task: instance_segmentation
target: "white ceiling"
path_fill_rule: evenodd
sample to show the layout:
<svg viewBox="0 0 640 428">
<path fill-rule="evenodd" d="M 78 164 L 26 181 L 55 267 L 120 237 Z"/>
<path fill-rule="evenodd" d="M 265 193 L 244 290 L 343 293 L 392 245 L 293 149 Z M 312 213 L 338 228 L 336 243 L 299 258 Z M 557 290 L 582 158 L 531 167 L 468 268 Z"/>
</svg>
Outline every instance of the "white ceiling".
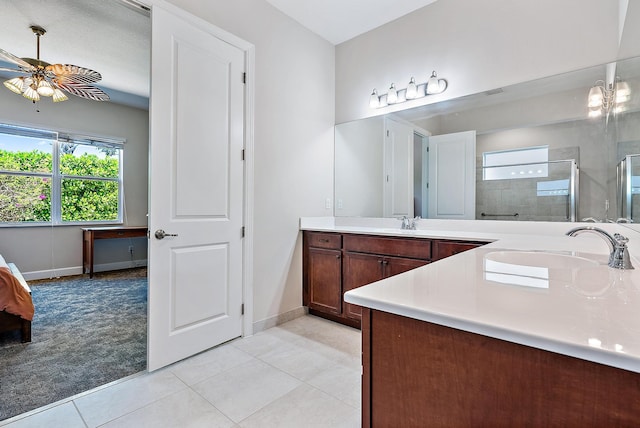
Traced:
<svg viewBox="0 0 640 428">
<path fill-rule="evenodd" d="M 437 0 L 265 0 L 304 26 L 335 45 L 355 37 L 432 3 Z"/>
<path fill-rule="evenodd" d="M 150 21 L 148 16 L 136 11 L 123 0 L 0 0 L 0 48 L 19 57 L 36 57 L 36 38 L 29 27 L 34 24 L 43 27 L 47 32 L 41 39 L 40 59 L 47 62 L 77 65 L 99 71 L 104 79 L 97 85 L 106 90 L 114 101 L 142 107 L 149 95 L 150 41 Z M 377 27 L 436 1 L 435 0 L 268 0 L 271 4 L 303 25 L 332 43 L 337 44 Z M 0 66 L 11 66 L 2 62 Z"/>
</svg>

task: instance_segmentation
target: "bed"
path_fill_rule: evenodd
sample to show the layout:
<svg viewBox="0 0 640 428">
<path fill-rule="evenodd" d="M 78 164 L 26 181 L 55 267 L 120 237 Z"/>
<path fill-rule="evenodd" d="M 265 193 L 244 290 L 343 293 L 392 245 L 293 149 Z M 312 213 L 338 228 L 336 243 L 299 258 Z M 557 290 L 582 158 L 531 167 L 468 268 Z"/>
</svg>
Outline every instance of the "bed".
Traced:
<svg viewBox="0 0 640 428">
<path fill-rule="evenodd" d="M 21 334 L 21 340 L 23 343 L 31 341 L 31 322 L 33 318 L 34 308 L 30 288 L 15 264 L 5 262 L 4 258 L 0 254 L 0 333 L 10 331 L 19 330 Z"/>
</svg>

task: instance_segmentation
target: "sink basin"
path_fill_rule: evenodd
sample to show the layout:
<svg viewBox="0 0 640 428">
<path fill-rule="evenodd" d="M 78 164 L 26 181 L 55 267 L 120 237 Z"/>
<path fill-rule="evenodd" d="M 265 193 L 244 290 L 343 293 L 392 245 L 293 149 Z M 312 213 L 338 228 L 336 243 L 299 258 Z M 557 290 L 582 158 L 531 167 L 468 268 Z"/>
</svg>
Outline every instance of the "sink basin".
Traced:
<svg viewBox="0 0 640 428">
<path fill-rule="evenodd" d="M 608 275 L 607 270 L 606 259 L 596 255 L 592 258 L 569 254 L 538 251 L 497 250 L 484 255 L 484 278 L 489 281 L 512 285 L 540 288 L 549 288 L 552 282 L 564 285 L 581 283 L 590 278 L 595 279 L 598 283 L 602 282 L 602 275 Z"/>
<path fill-rule="evenodd" d="M 485 259 L 497 262 L 521 266 L 546 268 L 549 269 L 574 269 L 595 267 L 601 264 L 598 261 L 588 258 L 573 255 L 558 253 L 527 251 L 495 251 L 485 255 Z"/>
</svg>

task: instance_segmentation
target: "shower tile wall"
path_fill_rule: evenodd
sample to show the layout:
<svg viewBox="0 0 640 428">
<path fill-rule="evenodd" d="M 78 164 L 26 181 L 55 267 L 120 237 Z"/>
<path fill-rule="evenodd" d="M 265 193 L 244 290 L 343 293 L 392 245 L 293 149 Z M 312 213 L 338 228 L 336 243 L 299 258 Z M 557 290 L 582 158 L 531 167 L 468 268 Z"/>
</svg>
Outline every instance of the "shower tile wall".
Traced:
<svg viewBox="0 0 640 428">
<path fill-rule="evenodd" d="M 497 180 L 483 181 L 482 152 L 478 155 L 476 161 L 476 218 L 480 220 L 502 220 L 525 221 L 529 220 L 542 221 L 567 221 L 569 210 L 569 196 L 537 196 L 537 182 L 557 180 L 570 178 L 570 163 L 549 164 L 549 176 L 544 178 Z M 560 160 L 575 159 L 579 166 L 579 147 L 565 147 L 567 148 L 549 149 L 549 160 Z M 481 213 L 490 214 L 485 217 Z"/>
</svg>

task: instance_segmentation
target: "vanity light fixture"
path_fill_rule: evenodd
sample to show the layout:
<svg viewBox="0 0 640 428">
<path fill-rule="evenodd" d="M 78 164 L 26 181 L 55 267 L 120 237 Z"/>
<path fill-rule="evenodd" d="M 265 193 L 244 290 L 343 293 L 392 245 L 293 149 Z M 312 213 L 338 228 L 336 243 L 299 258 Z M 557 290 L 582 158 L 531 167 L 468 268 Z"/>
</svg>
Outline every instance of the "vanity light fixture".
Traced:
<svg viewBox="0 0 640 428">
<path fill-rule="evenodd" d="M 394 83 L 392 83 L 387 93 L 387 103 L 390 104 L 394 104 L 398 102 L 398 94 Z"/>
<path fill-rule="evenodd" d="M 394 83 L 392 83 L 387 93 L 379 95 L 375 88 L 371 93 L 369 101 L 370 108 L 378 108 L 387 106 L 393 104 L 401 103 L 406 101 L 444 92 L 448 88 L 448 83 L 446 79 L 437 78 L 437 74 L 434 70 L 427 82 L 420 84 L 416 83 L 415 78 L 411 77 L 406 89 L 397 89 Z"/>
<path fill-rule="evenodd" d="M 614 83 L 607 84 L 602 80 L 598 80 L 593 87 L 590 88 L 588 98 L 589 117 L 599 117 L 603 115 L 607 118 L 611 112 L 618 113 L 624 110 L 624 105 L 630 98 L 630 89 L 628 83 L 623 81 L 618 80 Z"/>
<path fill-rule="evenodd" d="M 414 77 L 411 77 L 410 81 L 407 87 L 405 95 L 406 99 L 414 99 L 418 97 L 418 90 Z"/>
<path fill-rule="evenodd" d="M 370 108 L 378 108 L 380 105 L 380 99 L 376 89 L 374 88 L 370 96 L 370 100 L 369 104 Z"/>
<path fill-rule="evenodd" d="M 426 88 L 426 94 L 438 94 L 444 92 L 448 85 L 446 79 L 439 79 L 435 71 L 433 71 L 427 83 Z"/>
</svg>

